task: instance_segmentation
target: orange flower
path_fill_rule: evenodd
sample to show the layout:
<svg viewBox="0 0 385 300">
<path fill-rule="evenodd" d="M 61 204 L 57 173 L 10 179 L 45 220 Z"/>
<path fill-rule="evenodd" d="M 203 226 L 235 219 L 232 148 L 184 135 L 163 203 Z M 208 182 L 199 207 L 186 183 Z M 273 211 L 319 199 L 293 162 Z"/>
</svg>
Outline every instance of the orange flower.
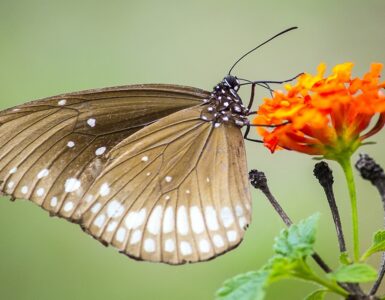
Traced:
<svg viewBox="0 0 385 300">
<path fill-rule="evenodd" d="M 259 109 L 258 114 L 253 121 L 254 124 L 275 125 L 289 123 L 270 130 L 259 126 L 258 131 L 262 135 L 265 144 L 273 153 L 278 147 L 297 151 L 312 155 L 321 155 L 327 158 L 338 160 L 340 156 L 351 155 L 361 145 L 363 140 L 378 132 L 385 124 L 385 95 L 381 89 L 385 87 L 385 82 L 379 82 L 382 65 L 378 63 L 372 64 L 369 72 L 362 78 L 351 78 L 352 63 L 344 63 L 334 67 L 332 74 L 328 77 L 324 77 L 326 67 L 323 63 L 319 65 L 317 75 L 304 74 L 299 77 L 298 82 L 294 85 L 285 85 L 286 92 L 275 91 L 273 99 L 266 99 Z M 375 116 L 380 116 L 374 126 L 370 123 Z"/>
</svg>

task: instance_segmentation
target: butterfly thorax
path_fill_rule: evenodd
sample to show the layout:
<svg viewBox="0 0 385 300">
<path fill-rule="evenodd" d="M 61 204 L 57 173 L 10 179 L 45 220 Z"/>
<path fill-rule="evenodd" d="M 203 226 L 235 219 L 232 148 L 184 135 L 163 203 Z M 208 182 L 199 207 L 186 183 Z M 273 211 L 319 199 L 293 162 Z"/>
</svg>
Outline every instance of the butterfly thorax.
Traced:
<svg viewBox="0 0 385 300">
<path fill-rule="evenodd" d="M 247 117 L 248 113 L 248 109 L 244 106 L 240 97 L 237 92 L 239 89 L 239 81 L 233 76 L 226 76 L 219 84 L 215 86 L 209 98 L 203 100 L 205 108 L 202 112 L 201 117 L 204 121 L 212 122 L 213 126 L 218 127 L 222 124 L 230 122 L 241 128 L 249 122 Z"/>
</svg>

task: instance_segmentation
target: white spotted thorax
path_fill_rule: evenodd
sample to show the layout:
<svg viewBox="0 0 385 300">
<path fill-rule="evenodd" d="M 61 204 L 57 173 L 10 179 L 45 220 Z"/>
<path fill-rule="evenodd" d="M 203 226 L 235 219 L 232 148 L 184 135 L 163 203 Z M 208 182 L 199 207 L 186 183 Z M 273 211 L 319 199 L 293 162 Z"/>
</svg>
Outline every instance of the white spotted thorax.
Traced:
<svg viewBox="0 0 385 300">
<path fill-rule="evenodd" d="M 203 100 L 206 106 L 201 115 L 201 119 L 205 121 L 212 122 L 213 126 L 216 128 L 220 127 L 223 123 L 231 122 L 240 128 L 250 123 L 247 117 L 249 112 L 247 108 L 243 105 L 242 100 L 238 94 L 239 86 L 240 88 L 239 82 L 235 76 L 228 75 L 216 86 L 214 88 L 209 98 Z"/>
</svg>

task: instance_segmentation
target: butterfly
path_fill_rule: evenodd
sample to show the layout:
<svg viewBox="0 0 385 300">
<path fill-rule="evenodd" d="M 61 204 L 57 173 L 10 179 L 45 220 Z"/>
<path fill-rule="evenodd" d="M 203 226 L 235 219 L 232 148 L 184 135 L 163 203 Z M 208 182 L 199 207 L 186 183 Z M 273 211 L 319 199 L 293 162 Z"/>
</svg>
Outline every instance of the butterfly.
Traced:
<svg viewBox="0 0 385 300">
<path fill-rule="evenodd" d="M 242 240 L 245 231 L 251 220 L 251 200 L 242 127 L 249 126 L 250 105 L 246 107 L 238 93 L 241 82 L 234 76 L 228 75 L 210 92 L 186 86 L 151 84 L 115 87 L 64 94 L 30 102 L 0 112 L 0 192 L 14 199 L 28 199 L 53 215 L 79 224 L 83 230 L 105 245 L 111 245 L 130 257 L 139 260 L 177 264 L 210 260 L 236 247 Z"/>
</svg>

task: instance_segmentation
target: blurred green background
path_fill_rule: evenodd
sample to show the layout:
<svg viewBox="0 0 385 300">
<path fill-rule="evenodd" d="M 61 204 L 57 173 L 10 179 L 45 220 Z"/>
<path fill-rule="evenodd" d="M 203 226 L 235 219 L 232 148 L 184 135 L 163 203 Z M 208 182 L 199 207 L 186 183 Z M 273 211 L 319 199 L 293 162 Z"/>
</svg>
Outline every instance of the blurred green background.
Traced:
<svg viewBox="0 0 385 300">
<path fill-rule="evenodd" d="M 31 100 L 61 93 L 99 87 L 139 83 L 168 83 L 183 84 L 208 89 L 221 80 L 235 59 L 265 39 L 290 26 L 297 25 L 300 29 L 272 42 L 243 61 L 233 73 L 247 79 L 286 79 L 302 71 L 313 72 L 322 60 L 330 66 L 347 61 L 356 62 L 355 74 L 360 75 L 368 70 L 371 61 L 385 62 L 385 4 L 384 0 L 372 1 L 254 1 L 117 1 L 0 0 L 0 108 L 2 109 Z M 94 299 L 186 300 L 193 299 L 213 299 L 213 294 L 225 279 L 238 273 L 256 269 L 270 257 L 274 235 L 284 226 L 260 193 L 254 191 L 254 219 L 240 248 L 210 262 L 177 267 L 133 261 L 109 248 L 105 248 L 74 225 L 48 215 L 36 206 L 24 201 L 12 203 L 5 198 L 0 199 L 0 299 Z M 257 168 L 266 172 L 273 192 L 295 221 L 320 210 L 322 215 L 316 248 L 332 266 L 337 264 L 337 245 L 326 201 L 312 173 L 314 162 L 310 157 L 282 151 L 273 156 L 259 144 L 247 144 L 249 168 Z M 368 245 L 373 231 L 382 225 L 381 205 L 373 187 L 358 178 L 361 234 L 363 244 Z M 273 285 L 269 290 L 267 299 L 302 299 L 314 286 L 299 282 L 287 282 Z M 342 211 L 343 222 L 350 243 L 350 217 L 346 187 L 340 170 L 333 164 L 335 170 L 337 199 Z M 373 138 L 379 144 L 361 149 L 385 165 L 385 132 Z M 257 94 L 258 100 L 267 95 L 260 89 Z"/>
</svg>

